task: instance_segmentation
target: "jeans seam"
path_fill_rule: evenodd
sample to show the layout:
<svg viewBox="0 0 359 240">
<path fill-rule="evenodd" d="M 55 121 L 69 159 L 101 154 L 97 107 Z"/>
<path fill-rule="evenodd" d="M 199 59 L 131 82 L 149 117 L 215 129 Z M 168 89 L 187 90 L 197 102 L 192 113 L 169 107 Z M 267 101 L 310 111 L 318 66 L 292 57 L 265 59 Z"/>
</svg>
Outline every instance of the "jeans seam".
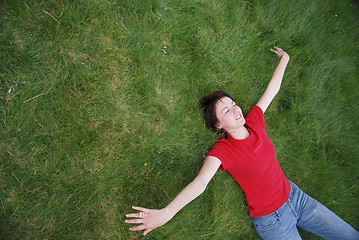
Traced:
<svg viewBox="0 0 359 240">
<path fill-rule="evenodd" d="M 295 210 L 293 206 L 292 205 L 290 200 L 288 200 L 287 204 L 291 209 L 294 214 L 295 217 L 298 218 L 298 215 Z"/>
<path fill-rule="evenodd" d="M 276 230 L 281 224 L 281 213 L 280 215 L 279 210 L 278 210 L 274 212 L 275 216 L 272 216 L 277 220 L 274 223 L 269 225 L 255 224 L 254 219 L 255 221 L 255 218 L 251 218 L 252 222 L 255 227 L 257 232 L 263 234 L 267 234 L 271 232 L 276 231 Z"/>
</svg>

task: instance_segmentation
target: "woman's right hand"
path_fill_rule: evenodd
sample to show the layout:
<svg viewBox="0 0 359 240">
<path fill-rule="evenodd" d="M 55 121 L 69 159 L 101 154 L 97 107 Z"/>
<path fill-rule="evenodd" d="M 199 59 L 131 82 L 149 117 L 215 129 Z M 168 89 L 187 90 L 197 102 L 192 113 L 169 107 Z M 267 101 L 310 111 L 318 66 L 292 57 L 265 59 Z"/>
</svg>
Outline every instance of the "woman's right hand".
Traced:
<svg viewBox="0 0 359 240">
<path fill-rule="evenodd" d="M 144 230 L 143 234 L 144 236 L 151 231 L 163 225 L 171 219 L 172 219 L 174 215 L 190 202 L 202 193 L 203 193 L 206 188 L 208 183 L 212 178 L 220 166 L 221 162 L 218 158 L 210 156 L 209 155 L 206 159 L 204 164 L 196 178 L 181 191 L 176 197 L 168 206 L 164 208 L 159 210 L 155 209 L 148 209 L 140 207 L 131 207 L 135 210 L 139 211 L 139 212 L 125 215 L 127 218 L 131 218 L 133 219 L 128 219 L 124 222 L 131 224 L 140 224 L 129 229 L 132 231 L 137 231 Z"/>
<path fill-rule="evenodd" d="M 124 222 L 131 224 L 140 224 L 140 225 L 133 227 L 130 228 L 131 231 L 137 231 L 144 230 L 143 234 L 144 236 L 151 231 L 163 225 L 170 220 L 173 216 L 166 208 L 158 210 L 156 209 L 148 209 L 140 207 L 131 207 L 135 210 L 137 210 L 141 212 L 128 214 L 125 216 L 128 218 L 135 218 L 133 219 L 128 219 Z"/>
</svg>

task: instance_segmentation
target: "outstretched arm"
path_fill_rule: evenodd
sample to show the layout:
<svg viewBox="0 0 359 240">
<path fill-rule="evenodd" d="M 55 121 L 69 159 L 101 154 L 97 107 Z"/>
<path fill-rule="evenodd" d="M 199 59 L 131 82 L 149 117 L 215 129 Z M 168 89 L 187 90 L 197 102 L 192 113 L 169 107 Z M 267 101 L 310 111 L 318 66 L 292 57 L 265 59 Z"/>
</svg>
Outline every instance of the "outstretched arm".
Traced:
<svg viewBox="0 0 359 240">
<path fill-rule="evenodd" d="M 280 88 L 285 70 L 288 62 L 290 58 L 289 59 L 289 55 L 286 52 L 279 48 L 275 47 L 275 50 L 271 49 L 271 51 L 277 54 L 280 59 L 280 61 L 268 85 L 264 93 L 256 105 L 257 105 L 262 109 L 263 113 L 264 113 L 278 92 Z"/>
<path fill-rule="evenodd" d="M 174 200 L 166 207 L 162 209 L 148 209 L 140 207 L 132 207 L 132 208 L 141 212 L 129 214 L 126 215 L 127 218 L 136 218 L 129 220 L 129 219 L 124 222 L 134 224 L 140 224 L 140 225 L 130 228 L 131 231 L 137 231 L 144 230 L 143 234 L 144 236 L 148 233 L 154 229 L 159 227 L 163 225 L 175 216 L 175 214 L 179 211 L 186 205 L 202 193 L 203 193 L 207 186 L 210 180 L 211 180 L 221 164 L 221 161 L 217 158 L 209 156 L 206 159 L 204 164 L 196 178 L 180 192 Z"/>
</svg>

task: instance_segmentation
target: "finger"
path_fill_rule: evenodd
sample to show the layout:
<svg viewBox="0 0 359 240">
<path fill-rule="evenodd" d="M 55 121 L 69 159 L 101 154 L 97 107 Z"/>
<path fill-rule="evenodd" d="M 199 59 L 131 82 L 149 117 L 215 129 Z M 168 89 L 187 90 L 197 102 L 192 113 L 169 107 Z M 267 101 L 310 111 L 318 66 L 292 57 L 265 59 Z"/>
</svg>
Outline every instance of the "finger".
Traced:
<svg viewBox="0 0 359 240">
<path fill-rule="evenodd" d="M 133 219 L 129 220 L 125 220 L 125 223 L 135 224 L 139 224 L 143 223 L 143 220 L 141 219 Z"/>
<path fill-rule="evenodd" d="M 132 208 L 135 210 L 146 212 L 147 212 L 148 209 L 140 207 L 133 206 Z"/>
<path fill-rule="evenodd" d="M 149 232 L 153 230 L 154 229 L 147 229 L 143 232 L 143 236 L 147 235 Z"/>
<path fill-rule="evenodd" d="M 277 53 L 277 51 L 272 49 L 270 49 L 272 52 Z"/>
<path fill-rule="evenodd" d="M 133 213 L 129 214 L 124 215 L 128 218 L 141 218 L 141 213 Z"/>
<path fill-rule="evenodd" d="M 138 226 L 132 227 L 131 226 L 130 231 L 138 231 L 146 229 L 144 226 L 145 225 L 140 225 Z"/>
</svg>

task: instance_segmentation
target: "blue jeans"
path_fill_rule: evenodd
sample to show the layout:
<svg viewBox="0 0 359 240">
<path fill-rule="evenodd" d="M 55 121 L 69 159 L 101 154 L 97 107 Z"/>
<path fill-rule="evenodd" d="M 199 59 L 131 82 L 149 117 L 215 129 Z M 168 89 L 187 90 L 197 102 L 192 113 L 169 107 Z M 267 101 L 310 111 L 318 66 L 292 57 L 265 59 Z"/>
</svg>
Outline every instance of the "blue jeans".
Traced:
<svg viewBox="0 0 359 240">
<path fill-rule="evenodd" d="M 292 240 L 301 239 L 297 227 L 304 229 L 325 239 L 342 239 L 355 240 L 359 239 L 359 232 L 352 227 L 331 211 L 301 190 L 298 186 L 291 182 L 291 192 L 289 200 L 280 208 L 275 212 L 266 216 L 251 219 L 257 232 L 262 239 L 276 239 L 280 240 L 287 239 Z"/>
</svg>

